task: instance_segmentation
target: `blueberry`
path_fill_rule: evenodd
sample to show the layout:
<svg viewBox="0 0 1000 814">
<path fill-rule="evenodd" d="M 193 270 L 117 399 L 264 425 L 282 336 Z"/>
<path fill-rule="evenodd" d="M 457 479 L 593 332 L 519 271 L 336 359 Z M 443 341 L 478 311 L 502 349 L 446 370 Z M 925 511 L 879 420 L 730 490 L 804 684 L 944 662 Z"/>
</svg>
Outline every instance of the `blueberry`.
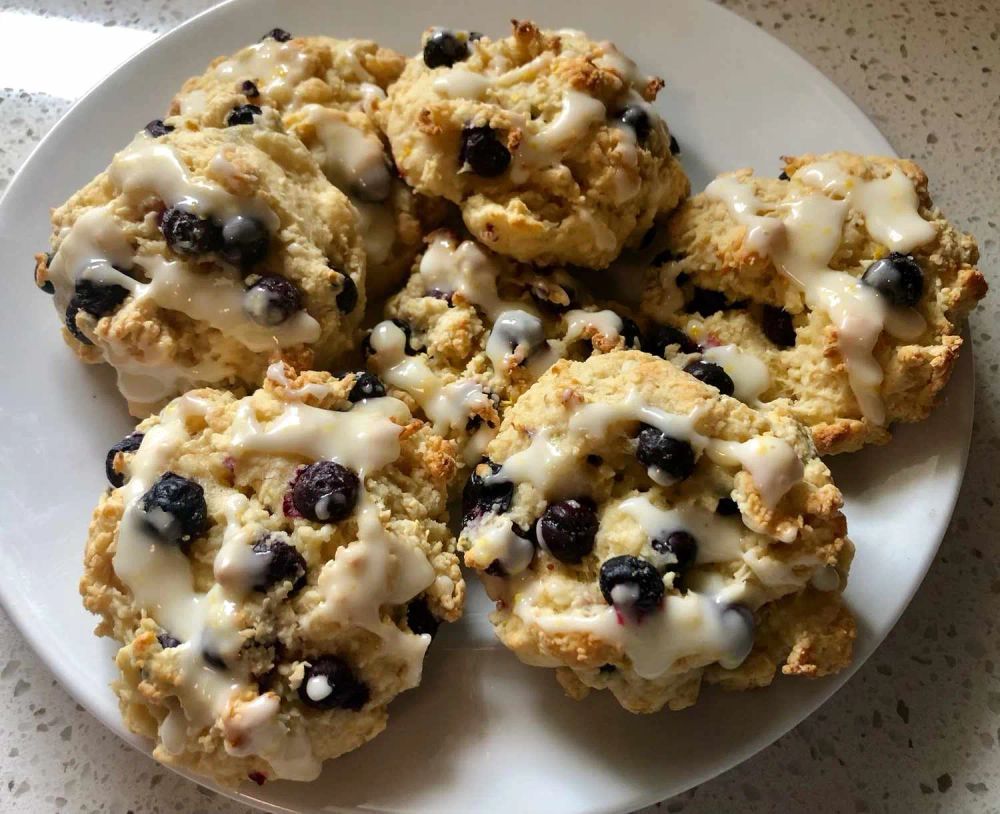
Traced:
<svg viewBox="0 0 1000 814">
<path fill-rule="evenodd" d="M 467 524 L 473 520 L 487 513 L 503 514 L 511 507 L 515 486 L 512 482 L 492 480 L 488 477 L 500 471 L 500 465 L 485 459 L 474 468 L 462 492 L 462 504 L 463 524 Z"/>
<path fill-rule="evenodd" d="M 719 516 L 732 516 L 741 514 L 738 504 L 730 497 L 721 497 L 718 501 L 715 511 Z"/>
<path fill-rule="evenodd" d="M 203 219 L 188 211 L 177 207 L 166 209 L 161 221 L 160 228 L 169 247 L 176 253 L 183 256 L 193 256 L 202 255 L 219 250 L 222 245 L 222 232 L 218 225 L 209 219 Z"/>
<path fill-rule="evenodd" d="M 93 343 L 83 332 L 77 324 L 76 318 L 81 309 L 74 298 L 72 299 L 67 308 L 65 316 L 65 325 L 72 335 L 80 342 L 85 345 L 92 345 Z"/>
<path fill-rule="evenodd" d="M 616 672 L 618 668 L 613 664 L 608 663 L 601 665 L 598 669 L 600 674 L 612 674 Z"/>
<path fill-rule="evenodd" d="M 129 294 L 127 289 L 118 285 L 101 283 L 85 279 L 79 279 L 76 284 L 75 291 L 72 301 L 83 311 L 96 317 L 101 317 L 111 313 L 119 307 Z"/>
<path fill-rule="evenodd" d="M 647 467 L 654 467 L 672 478 L 683 479 L 691 475 L 694 470 L 696 462 L 694 448 L 686 441 L 669 436 L 653 426 L 643 424 L 638 435 L 636 453 L 638 460 Z"/>
<path fill-rule="evenodd" d="M 460 167 L 468 166 L 476 175 L 487 178 L 497 177 L 505 172 L 511 161 L 511 153 L 499 138 L 497 132 L 488 126 L 468 126 L 463 129 L 459 160 Z"/>
<path fill-rule="evenodd" d="M 340 291 L 336 294 L 336 302 L 338 309 L 341 313 L 348 314 L 354 311 L 357 306 L 359 299 L 359 294 L 357 286 L 354 280 L 347 273 L 342 273 L 342 279 Z"/>
<path fill-rule="evenodd" d="M 627 317 L 621 317 L 622 323 L 621 336 L 624 341 L 624 345 L 625 349 L 629 349 L 642 350 L 644 344 L 642 335 L 638 325 L 635 321 Z"/>
<path fill-rule="evenodd" d="M 367 399 L 384 397 L 386 394 L 385 384 L 376 376 L 368 372 L 361 372 L 356 375 L 354 383 L 348 395 L 348 399 L 353 403 Z"/>
<path fill-rule="evenodd" d="M 167 633 L 157 634 L 157 639 L 162 649 L 171 649 L 180 646 L 181 641 Z"/>
<path fill-rule="evenodd" d="M 685 312 L 690 313 L 697 313 L 703 317 L 707 317 L 726 309 L 728 305 L 725 295 L 717 291 L 695 287 L 692 298 L 685 306 Z"/>
<path fill-rule="evenodd" d="M 305 668 L 303 678 L 298 690 L 299 697 L 305 705 L 319 709 L 339 709 L 359 710 L 368 702 L 370 695 L 368 687 L 357 678 L 347 663 L 337 656 L 327 655 L 311 659 Z"/>
<path fill-rule="evenodd" d="M 423 49 L 423 59 L 428 68 L 451 67 L 457 62 L 463 61 L 469 57 L 468 45 L 457 38 L 455 34 L 446 30 L 439 29 L 432 32 L 425 41 Z"/>
<path fill-rule="evenodd" d="M 791 314 L 779 307 L 764 304 L 761 315 L 761 322 L 762 330 L 769 340 L 779 347 L 785 348 L 794 346 L 796 341 L 796 333 Z"/>
<path fill-rule="evenodd" d="M 407 623 L 412 633 L 419 635 L 428 634 L 432 637 L 436 634 L 441 622 L 431 613 L 425 597 L 414 598 L 407 606 Z"/>
<path fill-rule="evenodd" d="M 730 396 L 734 395 L 735 387 L 733 381 L 720 365 L 705 361 L 694 361 L 685 366 L 684 371 L 706 384 L 716 388 L 724 395 Z"/>
<path fill-rule="evenodd" d="M 664 593 L 662 578 L 654 566 L 647 560 L 629 555 L 620 555 L 602 562 L 599 575 L 599 586 L 606 602 L 610 605 L 615 605 L 615 599 L 626 609 L 643 613 L 655 610 L 662 601 Z M 625 589 L 615 598 L 616 588 Z"/>
<path fill-rule="evenodd" d="M 390 321 L 404 333 L 404 351 L 405 355 L 415 355 L 416 351 L 412 348 L 412 330 L 410 325 L 406 321 L 396 318 L 391 318 Z M 372 348 L 370 334 L 367 334 L 362 341 L 362 348 L 363 354 L 366 358 L 374 354 L 374 349 Z"/>
<path fill-rule="evenodd" d="M 245 268 L 253 265 L 262 260 L 268 252 L 270 237 L 265 226 L 255 218 L 238 215 L 225 222 L 221 230 L 222 242 L 221 255 L 231 263 Z"/>
<path fill-rule="evenodd" d="M 142 432 L 134 432 L 112 446 L 107 454 L 105 464 L 106 476 L 110 484 L 116 488 L 123 487 L 125 480 L 124 475 L 115 469 L 115 463 L 118 453 L 124 453 L 133 452 L 139 449 L 144 436 Z"/>
<path fill-rule="evenodd" d="M 660 554 L 669 557 L 673 557 L 673 561 L 665 564 L 664 571 L 682 573 L 696 562 L 698 548 L 696 539 L 689 533 L 685 531 L 673 531 L 663 538 L 654 538 L 651 542 L 652 548 Z"/>
<path fill-rule="evenodd" d="M 787 173 L 783 170 L 778 174 L 778 179 L 784 181 L 788 181 L 791 179 L 790 178 Z"/>
<path fill-rule="evenodd" d="M 289 32 L 281 28 L 276 27 L 267 32 L 261 39 L 272 39 L 282 43 L 290 40 L 292 36 Z"/>
<path fill-rule="evenodd" d="M 51 295 L 55 293 L 55 288 L 51 280 L 40 281 L 43 268 L 46 270 L 50 267 L 54 256 L 52 252 L 43 253 L 37 254 L 34 272 L 35 283 L 41 291 Z"/>
<path fill-rule="evenodd" d="M 249 79 L 242 82 L 240 86 L 240 92 L 248 98 L 255 98 L 259 96 L 259 90 L 255 82 Z"/>
<path fill-rule="evenodd" d="M 540 543 L 554 557 L 560 561 L 569 564 L 579 564 L 585 556 L 592 552 L 599 523 L 596 512 L 589 500 L 568 499 L 548 505 L 538 523 L 538 535 Z"/>
<path fill-rule="evenodd" d="M 876 290 L 895 306 L 912 307 L 920 301 L 924 289 L 923 273 L 919 265 L 912 256 L 897 252 L 893 252 L 871 264 L 862 276 L 862 282 Z"/>
<path fill-rule="evenodd" d="M 210 646 L 204 645 L 201 652 L 201 656 L 207 665 L 218 670 L 225 670 L 229 668 L 222 655 Z"/>
<path fill-rule="evenodd" d="M 676 155 L 680 153 L 681 149 L 679 144 L 675 136 L 672 133 L 670 136 L 670 151 L 672 155 Z"/>
<path fill-rule="evenodd" d="M 173 543 L 186 542 L 196 537 L 206 529 L 208 524 L 208 513 L 203 488 L 198 483 L 171 472 L 165 472 L 140 499 L 140 505 L 147 523 L 154 528 L 165 541 Z"/>
<path fill-rule="evenodd" d="M 677 345 L 681 353 L 695 353 L 700 350 L 699 346 L 681 330 L 669 325 L 661 325 L 657 324 L 647 333 L 645 345 L 647 352 L 658 357 L 665 357 L 668 348 L 673 345 Z"/>
<path fill-rule="evenodd" d="M 235 106 L 227 115 L 225 121 L 227 127 L 253 124 L 254 117 L 262 114 L 261 108 L 257 105 L 248 103 Z"/>
<path fill-rule="evenodd" d="M 277 275 L 268 275 L 259 278 L 244 294 L 244 309 L 255 322 L 267 326 L 274 326 L 283 323 L 302 308 L 300 292 L 294 284 L 285 278 Z"/>
<path fill-rule="evenodd" d="M 358 476 L 350 469 L 332 461 L 320 461 L 305 467 L 297 476 L 292 487 L 292 498 L 294 506 L 304 517 L 317 522 L 337 522 L 349 516 L 357 503 L 360 487 Z"/>
<path fill-rule="evenodd" d="M 644 144 L 650 134 L 652 127 L 652 123 L 649 114 L 642 106 L 636 105 L 629 105 L 618 116 L 619 121 L 633 130 L 639 143 Z"/>
<path fill-rule="evenodd" d="M 266 534 L 252 545 L 252 549 L 256 554 L 270 554 L 266 569 L 251 587 L 258 591 L 266 591 L 271 587 L 287 580 L 293 583 L 290 593 L 295 593 L 305 585 L 307 565 L 304 558 L 294 546 L 271 534 Z"/>
<path fill-rule="evenodd" d="M 144 130 L 150 137 L 157 138 L 175 130 L 175 126 L 166 123 L 161 119 L 154 119 L 146 124 Z"/>
</svg>

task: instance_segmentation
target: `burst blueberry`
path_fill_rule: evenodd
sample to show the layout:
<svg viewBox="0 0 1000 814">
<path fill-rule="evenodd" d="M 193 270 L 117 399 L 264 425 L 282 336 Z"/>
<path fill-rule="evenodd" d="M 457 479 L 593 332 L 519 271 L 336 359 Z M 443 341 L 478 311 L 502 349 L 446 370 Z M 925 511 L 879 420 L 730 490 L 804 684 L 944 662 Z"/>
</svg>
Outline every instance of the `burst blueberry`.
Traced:
<svg viewBox="0 0 1000 814">
<path fill-rule="evenodd" d="M 469 49 L 467 43 L 459 39 L 453 32 L 442 29 L 437 29 L 428 36 L 423 46 L 423 58 L 426 66 L 432 69 L 440 67 L 452 67 L 455 63 L 463 61 L 469 57 Z"/>
<path fill-rule="evenodd" d="M 305 517 L 311 520 L 324 523 L 340 521 L 349 516 L 354 510 L 360 490 L 360 482 L 358 477 L 353 471 L 342 465 L 332 461 L 319 461 L 304 468 L 297 476 L 292 487 L 292 498 L 295 508 Z"/>
<path fill-rule="evenodd" d="M 138 450 L 142 442 L 144 434 L 140 432 L 133 432 L 112 446 L 107 454 L 105 464 L 106 478 L 114 488 L 121 488 L 125 482 L 124 474 L 118 471 L 115 465 L 119 453 L 130 453 Z"/>
<path fill-rule="evenodd" d="M 146 523 L 153 528 L 164 541 L 172 543 L 186 543 L 203 533 L 208 525 L 208 511 L 202 486 L 194 481 L 171 472 L 165 472 L 140 499 L 140 504 Z"/>
<path fill-rule="evenodd" d="M 463 129 L 459 158 L 459 167 L 467 166 L 475 174 L 485 178 L 497 177 L 506 171 L 511 161 L 511 153 L 501 140 L 498 132 L 487 126 L 471 126 Z"/>
<path fill-rule="evenodd" d="M 651 547 L 663 557 L 663 567 L 666 572 L 683 573 L 695 563 L 697 557 L 698 547 L 697 542 L 693 535 L 686 531 L 678 530 L 670 533 L 663 537 L 654 538 L 651 542 Z"/>
<path fill-rule="evenodd" d="M 198 256 L 217 251 L 223 246 L 222 229 L 212 220 L 199 217 L 193 213 L 178 207 L 172 207 L 165 211 L 161 220 L 160 229 L 170 249 L 181 256 Z"/>
<path fill-rule="evenodd" d="M 308 706 L 319 709 L 347 709 L 355 711 L 359 710 L 369 701 L 370 691 L 366 684 L 359 679 L 344 660 L 334 655 L 328 655 L 310 659 L 305 667 L 301 683 L 298 688 L 298 694 L 301 701 Z"/>
<path fill-rule="evenodd" d="M 116 310 L 130 293 L 126 288 L 115 284 L 107 284 L 85 279 L 79 279 L 76 283 L 73 300 L 81 310 L 96 317 L 106 316 Z"/>
<path fill-rule="evenodd" d="M 568 499 L 549 504 L 538 521 L 538 540 L 553 557 L 568 564 L 579 564 L 585 556 L 592 552 L 599 523 L 593 503 L 586 499 Z"/>
<path fill-rule="evenodd" d="M 227 115 L 225 121 L 227 127 L 253 124 L 254 117 L 262 114 L 262 110 L 258 105 L 247 103 L 235 106 Z"/>
<path fill-rule="evenodd" d="M 876 290 L 895 306 L 912 307 L 920 301 L 924 287 L 923 273 L 920 266 L 912 256 L 892 251 L 889 255 L 872 263 L 862 276 L 862 282 Z"/>
<path fill-rule="evenodd" d="M 706 384 L 716 388 L 724 395 L 731 396 L 735 393 L 735 385 L 730 377 L 720 365 L 706 361 L 701 360 L 688 363 L 683 370 Z"/>
<path fill-rule="evenodd" d="M 175 126 L 166 123 L 161 119 L 154 119 L 146 124 L 144 130 L 151 138 L 158 138 L 167 134 L 175 130 Z"/>
<path fill-rule="evenodd" d="M 249 79 L 241 82 L 240 89 L 241 93 L 248 98 L 255 98 L 259 96 L 259 90 L 255 82 Z"/>
<path fill-rule="evenodd" d="M 695 468 L 696 460 L 694 449 L 687 441 L 670 436 L 653 426 L 643 424 L 638 435 L 636 451 L 636 456 L 641 463 L 648 467 L 653 467 L 671 478 L 681 480 L 691 475 Z"/>
<path fill-rule="evenodd" d="M 493 476 L 501 469 L 500 465 L 485 458 L 481 463 L 474 468 L 463 489 L 462 498 L 463 523 L 466 524 L 488 513 L 502 514 L 510 508 L 515 488 L 513 482 L 496 480 Z"/>
<path fill-rule="evenodd" d="M 664 594 L 664 588 L 661 575 L 648 560 L 630 555 L 620 555 L 604 561 L 601 566 L 599 576 L 599 587 L 604 598 L 607 603 L 627 612 L 647 613 L 656 610 L 661 604 Z"/>
<path fill-rule="evenodd" d="M 307 567 L 305 559 L 295 547 L 274 534 L 266 534 L 253 544 L 252 549 L 255 554 L 268 557 L 267 564 L 251 587 L 258 591 L 266 591 L 273 586 L 286 581 L 292 582 L 290 594 L 298 591 L 305 585 Z"/>
</svg>

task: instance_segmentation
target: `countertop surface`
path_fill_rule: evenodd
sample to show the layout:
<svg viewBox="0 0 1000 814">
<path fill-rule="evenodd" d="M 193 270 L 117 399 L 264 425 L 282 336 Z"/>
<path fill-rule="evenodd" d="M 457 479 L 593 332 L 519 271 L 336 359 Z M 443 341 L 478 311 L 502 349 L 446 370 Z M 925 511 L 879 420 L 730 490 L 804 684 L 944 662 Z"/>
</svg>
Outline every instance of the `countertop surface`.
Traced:
<svg viewBox="0 0 1000 814">
<path fill-rule="evenodd" d="M 976 421 L 968 470 L 951 526 L 926 581 L 893 633 L 846 687 L 809 720 L 743 765 L 656 808 L 672 813 L 783 812 L 800 808 L 823 812 L 1000 812 L 1000 641 L 995 626 L 1000 613 L 1000 437 L 994 401 L 1000 402 L 999 354 L 989 327 L 1000 315 L 997 291 L 972 316 L 971 333 L 976 344 Z M 1000 212 L 1000 10 L 995 0 L 814 1 L 729 0 L 724 5 L 781 39 L 835 80 L 875 122 L 902 155 L 917 159 L 929 174 L 933 197 L 955 223 L 977 235 L 989 279 L 1000 269 L 997 222 Z M 0 810 L 25 812 L 244 813 L 248 810 L 182 779 L 125 745 L 69 698 L 0 610 Z M 131 51 L 213 3 L 209 0 L 1 0 L 0 5 L 0 192 L 37 142 L 77 96 Z M 53 70 L 44 45 L 49 29 L 91 22 L 80 33 L 99 32 L 105 49 L 88 48 L 85 65 L 69 76 Z"/>
</svg>

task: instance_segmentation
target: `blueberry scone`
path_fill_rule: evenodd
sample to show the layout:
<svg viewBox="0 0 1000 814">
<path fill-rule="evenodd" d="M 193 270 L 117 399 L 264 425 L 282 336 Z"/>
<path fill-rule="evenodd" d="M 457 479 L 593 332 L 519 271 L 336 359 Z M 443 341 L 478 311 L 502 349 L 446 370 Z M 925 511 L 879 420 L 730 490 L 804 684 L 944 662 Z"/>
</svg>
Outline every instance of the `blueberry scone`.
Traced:
<svg viewBox="0 0 1000 814">
<path fill-rule="evenodd" d="M 580 358 L 617 349 L 641 347 L 640 329 L 621 307 L 597 303 L 563 269 L 538 269 L 495 254 L 481 244 L 440 229 L 428 236 L 426 249 L 417 262 L 405 288 L 388 302 L 385 320 L 376 325 L 363 343 L 369 370 L 428 418 L 438 433 L 457 442 L 461 462 L 476 463 L 486 444 L 495 435 L 501 412 L 559 358 Z"/>
<path fill-rule="evenodd" d="M 954 367 L 961 346 L 960 323 L 988 289 L 977 267 L 978 251 L 973 236 L 958 231 L 930 201 L 925 174 L 912 161 L 833 153 L 784 158 L 785 169 L 779 178 L 758 177 L 748 169 L 722 175 L 679 208 L 668 222 L 668 251 L 648 274 L 644 303 L 645 313 L 682 332 L 675 336 L 679 363 L 693 364 L 720 389 L 752 403 L 782 405 L 811 429 L 821 454 L 845 452 L 889 440 L 888 426 L 897 421 L 919 421 L 927 416 Z"/>
<path fill-rule="evenodd" d="M 856 627 L 841 598 L 853 552 L 841 510 L 841 497 L 804 427 L 781 413 L 758 412 L 647 353 L 622 350 L 580 362 L 560 361 L 509 410 L 483 462 L 472 472 L 463 495 L 464 526 L 458 543 L 467 565 L 477 570 L 497 607 L 492 620 L 500 640 L 527 664 L 554 668 L 567 693 L 580 698 L 592 688 L 608 690 L 633 713 L 682 708 L 696 702 L 702 680 L 737 690 L 769 684 L 779 669 L 785 674 L 822 677 L 848 664 Z"/>
<path fill-rule="evenodd" d="M 397 176 L 373 117 L 390 84 L 398 78 L 406 62 L 400 54 L 368 40 L 338 39 L 320 36 L 294 37 L 277 28 L 255 44 L 213 61 L 202 75 L 190 78 L 173 100 L 166 126 L 175 125 L 178 117 L 216 128 L 268 118 L 281 120 L 288 132 L 301 140 L 315 156 L 329 180 L 349 196 L 359 212 L 361 232 L 368 255 L 368 294 L 378 300 L 401 282 L 419 249 L 422 233 L 421 218 L 437 218 L 436 207 L 412 192 Z"/>
<path fill-rule="evenodd" d="M 364 307 L 365 254 L 358 235 L 356 213 L 346 196 L 326 180 L 312 155 L 295 138 L 267 128 L 242 125 L 223 129 L 194 130 L 183 127 L 158 135 L 142 132 L 114 158 L 109 168 L 53 212 L 52 252 L 38 257 L 35 282 L 53 296 L 67 342 L 85 362 L 106 361 L 117 370 L 119 387 L 134 415 L 143 416 L 177 394 L 198 385 L 256 386 L 272 357 L 281 356 L 300 365 L 326 366 L 353 347 Z"/>
<path fill-rule="evenodd" d="M 389 701 L 420 682 L 423 657 L 439 622 L 460 616 L 465 588 L 445 520 L 445 485 L 455 471 L 449 444 L 433 434 L 395 398 L 365 398 L 356 375 L 300 374 L 275 362 L 261 390 L 241 399 L 226 391 L 199 388 L 175 399 L 110 451 L 106 466 L 111 487 L 102 497 L 91 522 L 81 589 L 86 607 L 101 617 L 97 632 L 119 641 L 117 693 L 128 728 L 155 741 L 154 757 L 234 786 L 247 777 L 259 783 L 272 779 L 313 780 L 324 762 L 361 745 L 385 728 Z"/>
<path fill-rule="evenodd" d="M 651 105 L 664 82 L 641 74 L 634 63 L 608 42 L 594 42 L 578 31 L 542 31 L 532 23 L 514 21 L 513 36 L 497 40 L 472 33 L 433 29 L 425 34 L 422 55 L 410 61 L 378 112 L 402 177 L 419 192 L 443 197 L 459 205 L 467 228 L 491 249 L 526 262 L 603 268 L 648 230 L 656 213 L 671 210 L 688 193 L 688 180 L 671 150 L 672 139 L 665 123 Z"/>
</svg>

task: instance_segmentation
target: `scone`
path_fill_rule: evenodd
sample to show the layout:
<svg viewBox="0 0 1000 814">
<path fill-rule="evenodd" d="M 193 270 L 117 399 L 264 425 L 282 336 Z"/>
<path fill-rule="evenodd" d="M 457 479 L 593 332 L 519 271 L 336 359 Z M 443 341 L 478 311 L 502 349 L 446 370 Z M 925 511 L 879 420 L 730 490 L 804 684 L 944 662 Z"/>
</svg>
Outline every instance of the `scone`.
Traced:
<svg viewBox="0 0 1000 814">
<path fill-rule="evenodd" d="M 804 427 L 783 414 L 758 412 L 687 375 L 668 362 L 637 351 L 619 351 L 580 362 L 559 361 L 508 412 L 484 460 L 471 475 L 463 496 L 464 527 L 458 542 L 467 566 L 477 569 L 497 607 L 492 620 L 500 640 L 527 664 L 554 668 L 567 693 L 580 698 L 591 689 L 609 689 L 626 709 L 639 713 L 694 704 L 703 680 L 737 690 L 768 685 L 777 672 L 816 677 L 840 670 L 849 663 L 856 626 L 841 597 L 853 553 L 838 491 Z"/>
<path fill-rule="evenodd" d="M 577 30 L 541 31 L 533 23 L 514 21 L 513 36 L 495 41 L 480 35 L 434 28 L 425 34 L 422 56 L 410 60 L 378 112 L 401 175 L 417 191 L 443 197 L 459 205 L 468 230 L 491 249 L 525 262 L 603 268 L 647 231 L 657 213 L 670 210 L 688 193 L 688 180 L 672 152 L 668 126 L 650 106 L 664 82 L 641 74 L 633 62 L 608 42 L 595 42 Z"/>
<path fill-rule="evenodd" d="M 369 370 L 429 419 L 437 432 L 457 443 L 460 463 L 475 464 L 495 433 L 503 411 L 558 358 L 579 358 L 623 348 L 639 348 L 642 341 L 637 326 L 620 306 L 597 302 L 563 269 L 538 269 L 495 254 L 473 240 L 464 239 L 449 230 L 438 230 L 428 237 L 426 250 L 417 262 L 405 288 L 388 302 L 384 321 L 375 326 L 363 343 Z"/>
<path fill-rule="evenodd" d="M 183 127 L 156 135 L 142 131 L 112 162 L 109 168 L 53 212 L 52 253 L 39 256 L 35 281 L 53 296 L 68 343 L 85 362 L 106 361 L 117 370 L 119 387 L 134 415 L 143 417 L 175 395 L 199 385 L 257 386 L 270 360 L 278 355 L 303 366 L 325 367 L 354 346 L 364 306 L 365 255 L 357 230 L 357 214 L 345 195 L 326 180 L 312 155 L 295 138 L 265 127 L 242 125 L 221 129 L 193 130 Z"/>
<path fill-rule="evenodd" d="M 255 44 L 213 61 L 202 75 L 190 78 L 174 98 L 169 113 L 208 127 L 224 127 L 235 121 L 251 122 L 257 117 L 280 117 L 288 132 L 300 139 L 316 157 L 330 181 L 349 196 L 359 212 L 361 232 L 368 255 L 368 292 L 370 299 L 381 299 L 402 282 L 420 245 L 422 234 L 421 218 L 438 219 L 440 208 L 416 195 L 397 177 L 373 117 L 389 86 L 402 72 L 405 61 L 401 55 L 370 40 L 344 40 L 321 36 L 297 37 L 277 28 Z"/>
<path fill-rule="evenodd" d="M 262 389 L 242 399 L 223 391 L 200 388 L 174 400 L 108 453 L 109 489 L 102 497 L 91 521 L 81 588 L 86 608 L 102 617 L 96 632 L 119 641 L 117 693 L 128 728 L 156 741 L 154 757 L 232 786 L 247 778 L 260 783 L 272 779 L 313 780 L 324 762 L 361 745 L 386 727 L 387 705 L 397 694 L 419 684 L 424 654 L 440 621 L 459 617 L 465 588 L 445 520 L 445 485 L 455 470 L 448 445 L 413 418 L 402 403 L 392 398 L 361 398 L 357 375 L 300 374 L 275 362 Z"/>
<path fill-rule="evenodd" d="M 758 177 L 750 169 L 722 175 L 678 209 L 667 224 L 668 251 L 648 274 L 643 306 L 647 315 L 686 334 L 677 337 L 678 364 L 694 363 L 723 390 L 751 402 L 783 406 L 811 429 L 820 454 L 846 452 L 888 440 L 893 421 L 919 421 L 928 415 L 954 367 L 961 345 L 960 324 L 988 288 L 977 267 L 978 251 L 973 236 L 958 231 L 930 201 L 925 174 L 912 161 L 833 153 L 784 158 L 785 170 L 779 178 Z"/>
</svg>

